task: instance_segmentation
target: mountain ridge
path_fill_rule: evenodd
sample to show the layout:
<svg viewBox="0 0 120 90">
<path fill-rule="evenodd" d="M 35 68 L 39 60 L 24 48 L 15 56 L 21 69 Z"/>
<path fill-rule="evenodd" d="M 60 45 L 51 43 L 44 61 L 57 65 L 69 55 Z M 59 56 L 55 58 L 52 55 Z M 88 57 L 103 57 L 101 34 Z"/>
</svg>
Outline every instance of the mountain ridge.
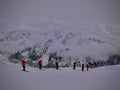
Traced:
<svg viewBox="0 0 120 90">
<path fill-rule="evenodd" d="M 85 59 L 83 58 L 89 57 L 93 58 L 97 60 L 101 60 L 106 61 L 110 55 L 120 54 L 119 46 L 120 42 L 119 33 L 119 27 L 104 25 L 85 25 L 77 26 L 71 25 L 73 26 L 67 25 L 68 26 L 62 25 L 57 23 L 50 26 L 49 24 L 45 24 L 46 28 L 42 28 L 34 30 L 35 29 L 26 29 L 28 28 L 22 29 L 24 28 L 20 29 L 11 31 L 2 33 L 0 35 L 0 44 L 1 42 L 0 49 L 2 51 L 7 51 L 13 54 L 17 53 L 18 52 L 23 52 L 28 48 L 34 49 L 37 52 L 38 49 L 40 56 L 44 54 L 48 54 L 48 55 L 52 52 L 57 53 L 57 55 L 63 57 L 64 59 L 70 57 L 75 59 L 76 58 L 80 58 Z M 115 31 L 112 33 L 113 30 L 117 30 Z M 51 31 L 50 29 L 51 27 Z"/>
</svg>

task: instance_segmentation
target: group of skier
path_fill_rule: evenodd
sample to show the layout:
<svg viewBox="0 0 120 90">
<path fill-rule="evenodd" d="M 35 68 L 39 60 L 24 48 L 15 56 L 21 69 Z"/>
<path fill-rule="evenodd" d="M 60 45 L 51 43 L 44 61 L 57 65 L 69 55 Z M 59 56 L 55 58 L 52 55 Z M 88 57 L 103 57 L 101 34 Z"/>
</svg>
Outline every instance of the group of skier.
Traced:
<svg viewBox="0 0 120 90">
<path fill-rule="evenodd" d="M 73 65 L 73 70 L 77 69 L 76 68 L 76 64 L 78 63 L 74 62 Z M 82 64 L 81 67 L 82 67 L 81 71 L 84 71 L 85 65 L 85 64 Z M 89 63 L 88 65 L 87 63 L 86 66 L 87 69 L 86 70 L 88 71 L 90 67 Z"/>
<path fill-rule="evenodd" d="M 26 72 L 26 61 L 25 60 L 21 60 L 21 64 L 24 72 L 25 70 Z M 37 63 L 40 70 L 42 69 L 42 64 L 43 64 L 42 60 L 39 60 Z M 55 67 L 58 71 L 59 68 L 59 65 L 57 60 L 55 63 Z M 78 63 L 74 62 L 73 65 L 73 70 L 75 70 L 77 65 L 76 64 Z M 82 64 L 81 67 L 82 67 L 81 71 L 84 71 L 85 65 L 85 64 Z M 89 63 L 88 65 L 87 63 L 86 66 L 87 69 L 86 70 L 88 71 L 90 67 Z"/>
<path fill-rule="evenodd" d="M 21 60 L 21 64 L 24 72 L 25 70 L 26 72 L 26 61 L 25 60 Z M 42 60 L 39 60 L 38 63 L 39 68 L 41 71 L 42 67 Z"/>
</svg>

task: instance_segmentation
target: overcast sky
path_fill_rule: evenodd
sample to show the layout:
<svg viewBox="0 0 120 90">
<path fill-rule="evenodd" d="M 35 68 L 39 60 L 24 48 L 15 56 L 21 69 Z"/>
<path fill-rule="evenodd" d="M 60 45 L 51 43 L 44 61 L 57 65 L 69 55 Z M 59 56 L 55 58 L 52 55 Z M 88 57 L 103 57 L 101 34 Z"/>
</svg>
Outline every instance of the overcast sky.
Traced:
<svg viewBox="0 0 120 90">
<path fill-rule="evenodd" d="M 29 23 L 34 24 L 40 20 L 39 17 L 42 16 L 50 18 L 58 18 L 70 21 L 71 22 L 77 22 L 81 24 L 109 24 L 120 25 L 120 0 L 0 0 L 0 28 L 5 28 L 7 27 L 20 25 Z"/>
</svg>

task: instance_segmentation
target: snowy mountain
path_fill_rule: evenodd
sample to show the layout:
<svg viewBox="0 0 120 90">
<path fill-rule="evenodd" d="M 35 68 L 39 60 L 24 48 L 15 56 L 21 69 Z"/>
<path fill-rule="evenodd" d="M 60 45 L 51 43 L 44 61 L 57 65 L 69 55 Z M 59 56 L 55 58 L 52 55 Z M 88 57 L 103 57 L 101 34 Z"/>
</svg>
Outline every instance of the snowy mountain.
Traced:
<svg viewBox="0 0 120 90">
<path fill-rule="evenodd" d="M 3 52 L 8 52 L 12 54 L 13 58 L 20 59 L 19 55 L 20 56 L 25 57 L 25 58 L 35 60 L 42 59 L 46 57 L 48 62 L 50 58 L 50 55 L 55 58 L 56 57 L 61 57 L 61 61 L 70 62 L 77 61 L 86 62 L 86 58 L 88 58 L 93 61 L 107 61 L 110 55 L 120 55 L 120 47 L 119 49 L 120 41 L 120 28 L 119 26 L 105 25 L 91 25 L 87 24 L 81 25 L 67 24 L 58 20 L 52 21 L 54 22 L 48 22 L 47 20 L 41 23 L 40 24 L 40 28 L 34 28 L 22 27 L 14 30 L 6 31 L 1 31 L 0 36 L 0 51 Z"/>
</svg>

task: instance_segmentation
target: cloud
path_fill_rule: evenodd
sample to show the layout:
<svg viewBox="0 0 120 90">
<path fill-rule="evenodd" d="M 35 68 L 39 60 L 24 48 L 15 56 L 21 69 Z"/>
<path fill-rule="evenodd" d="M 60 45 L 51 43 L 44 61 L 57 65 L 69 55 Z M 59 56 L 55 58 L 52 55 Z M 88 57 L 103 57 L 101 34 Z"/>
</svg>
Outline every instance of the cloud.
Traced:
<svg viewBox="0 0 120 90">
<path fill-rule="evenodd" d="M 16 27 L 18 25 L 29 24 L 34 26 L 36 24 L 40 21 L 40 16 L 44 16 L 50 18 L 60 18 L 74 23 L 76 22 L 79 24 L 113 24 L 120 25 L 120 9 L 119 11 L 120 5 L 119 6 L 120 2 L 119 0 L 33 0 L 1 0 L 0 3 L 0 21 L 1 25 L 0 27 L 4 27 L 8 26 L 8 27 L 12 26 Z M 1 20 L 3 18 L 6 20 Z"/>
</svg>

